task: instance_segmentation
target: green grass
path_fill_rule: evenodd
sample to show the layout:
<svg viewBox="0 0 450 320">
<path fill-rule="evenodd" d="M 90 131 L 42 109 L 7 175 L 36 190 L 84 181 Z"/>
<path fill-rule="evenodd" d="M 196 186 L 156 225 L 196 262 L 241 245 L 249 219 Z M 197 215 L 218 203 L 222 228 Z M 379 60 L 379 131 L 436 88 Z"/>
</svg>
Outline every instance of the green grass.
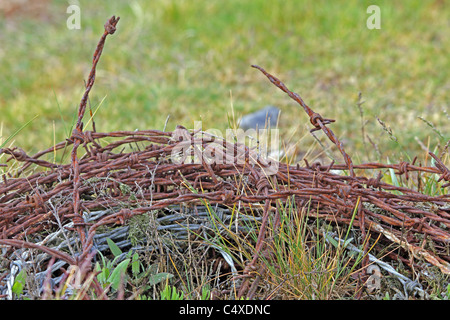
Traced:
<svg viewBox="0 0 450 320">
<path fill-rule="evenodd" d="M 293 199 L 289 198 L 285 205 L 279 203 L 281 224 L 278 229 L 268 228 L 273 231 L 273 239 L 269 246 L 272 252 L 271 259 L 262 259 L 268 270 L 267 275 L 265 275 L 266 281 L 270 287 L 269 294 L 265 294 L 272 299 L 283 299 L 322 300 L 341 299 L 354 295 L 356 285 L 351 275 L 360 268 L 361 256 L 353 257 L 345 252 L 344 247 L 329 237 L 324 237 L 324 232 L 331 228 L 331 224 L 326 222 L 322 223 L 318 220 L 307 219 L 309 208 L 296 208 Z M 345 237 L 340 233 L 340 238 L 348 239 L 348 231 Z M 349 232 L 351 227 L 347 227 Z"/>
<path fill-rule="evenodd" d="M 105 98 L 95 117 L 98 131 L 146 129 L 162 129 L 169 114 L 168 131 L 178 124 L 193 128 L 193 121 L 202 120 L 205 128 L 226 129 L 231 100 L 238 117 L 271 103 L 282 108 L 281 122 L 287 133 L 296 130 L 294 141 L 304 136 L 310 128 L 307 118 L 294 102 L 272 85 L 257 71 L 249 67 L 256 63 L 278 77 L 292 90 L 300 94 L 314 110 L 338 121 L 330 127 L 345 142 L 348 153 L 365 161 L 376 159 L 375 152 L 364 153 L 362 142 L 360 114 L 357 105 L 359 91 L 363 93 L 363 108 L 366 132 L 384 153 L 396 152 L 400 159 L 399 144 L 413 157 L 420 149 L 415 137 L 432 149 L 437 145 L 443 146 L 450 137 L 448 119 L 442 110 L 448 109 L 448 97 L 450 61 L 447 57 L 450 41 L 447 35 L 448 17 L 441 2 L 408 1 L 404 2 L 378 1 L 381 11 L 381 30 L 368 30 L 366 25 L 368 1 L 215 1 L 158 1 L 107 2 L 93 1 L 81 5 L 81 30 L 66 29 L 66 3 L 53 1 L 44 20 L 17 16 L 0 20 L 2 46 L 0 50 L 0 107 L 4 138 L 9 136 L 35 116 L 40 115 L 15 138 L 15 144 L 33 153 L 53 145 L 54 129 L 57 142 L 67 138 L 66 127 L 70 126 L 83 92 L 83 82 L 89 73 L 93 51 L 102 32 L 104 22 L 112 15 L 121 15 L 117 33 L 108 38 L 98 69 L 96 82 L 90 97 L 93 108 Z M 399 143 L 391 141 L 379 126 L 376 115 L 391 128 Z M 426 119 L 440 131 L 441 137 L 418 117 Z"/>
</svg>

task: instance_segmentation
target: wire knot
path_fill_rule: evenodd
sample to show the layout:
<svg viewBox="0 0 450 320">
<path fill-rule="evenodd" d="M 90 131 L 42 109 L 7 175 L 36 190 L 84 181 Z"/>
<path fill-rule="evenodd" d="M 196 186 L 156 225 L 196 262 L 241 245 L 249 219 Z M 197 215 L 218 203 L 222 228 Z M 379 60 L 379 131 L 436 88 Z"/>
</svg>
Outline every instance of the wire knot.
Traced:
<svg viewBox="0 0 450 320">
<path fill-rule="evenodd" d="M 115 18 L 115 16 L 112 16 L 105 24 L 104 26 L 105 30 L 108 34 L 114 34 L 116 30 L 116 26 L 120 18 L 120 17 Z"/>
<path fill-rule="evenodd" d="M 379 172 L 377 177 L 375 178 L 371 178 L 367 180 L 366 185 L 368 187 L 372 187 L 376 189 L 380 188 L 380 185 L 382 176 L 381 172 Z"/>
<path fill-rule="evenodd" d="M 79 132 L 76 127 L 72 132 L 72 135 L 69 140 L 70 141 L 74 143 L 77 139 L 81 145 L 83 143 L 85 142 L 85 137 L 83 132 Z"/>
</svg>

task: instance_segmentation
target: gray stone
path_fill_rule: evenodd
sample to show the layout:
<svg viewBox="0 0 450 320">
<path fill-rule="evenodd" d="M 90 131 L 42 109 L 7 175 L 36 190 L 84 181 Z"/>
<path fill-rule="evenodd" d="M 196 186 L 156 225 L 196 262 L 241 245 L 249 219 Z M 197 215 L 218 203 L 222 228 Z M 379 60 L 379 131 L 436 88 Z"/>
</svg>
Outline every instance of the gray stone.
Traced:
<svg viewBox="0 0 450 320">
<path fill-rule="evenodd" d="M 262 129 L 266 128 L 275 128 L 277 123 L 278 118 L 280 111 L 277 107 L 269 105 L 262 109 L 247 115 L 243 116 L 240 122 L 240 126 L 243 130 L 254 129 Z"/>
</svg>

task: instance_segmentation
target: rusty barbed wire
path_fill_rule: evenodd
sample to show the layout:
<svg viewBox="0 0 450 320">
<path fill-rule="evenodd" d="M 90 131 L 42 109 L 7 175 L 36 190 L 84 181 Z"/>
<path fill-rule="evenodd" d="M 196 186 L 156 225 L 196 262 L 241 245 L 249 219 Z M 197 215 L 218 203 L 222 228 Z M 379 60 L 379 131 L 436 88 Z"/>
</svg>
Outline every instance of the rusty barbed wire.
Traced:
<svg viewBox="0 0 450 320">
<path fill-rule="evenodd" d="M 338 148 L 342 155 L 347 166 L 351 176 L 354 177 L 353 165 L 352 161 L 350 157 L 345 151 L 343 145 L 339 140 L 334 134 L 333 131 L 326 126 L 326 125 L 336 121 L 335 120 L 323 118 L 320 114 L 313 111 L 303 100 L 298 94 L 291 91 L 277 78 L 267 72 L 261 67 L 256 65 L 251 66 L 259 70 L 275 85 L 280 89 L 285 92 L 295 101 L 301 105 L 310 118 L 310 122 L 315 127 L 310 131 L 311 133 L 318 130 L 322 130 L 327 136 Z"/>
<path fill-rule="evenodd" d="M 73 171 L 73 182 L 74 186 L 73 195 L 74 224 L 78 230 L 82 244 L 85 245 L 85 234 L 83 226 L 83 221 L 80 212 L 80 199 L 79 188 L 80 184 L 79 173 L 79 168 L 77 150 L 79 145 L 84 142 L 83 127 L 83 119 L 89 95 L 95 81 L 96 67 L 101 55 L 107 36 L 115 33 L 117 24 L 120 18 L 113 16 L 104 24 L 104 33 L 99 41 L 94 54 L 92 66 L 86 85 L 86 89 L 81 100 L 78 111 L 77 121 L 70 140 L 73 140 L 73 148 L 71 154 L 71 159 Z"/>
<path fill-rule="evenodd" d="M 414 190 L 385 183 L 380 173 L 375 179 L 362 176 L 351 177 L 334 173 L 330 170 L 348 170 L 345 165 L 308 165 L 304 167 L 280 163 L 277 172 L 271 176 L 266 176 L 261 163 L 250 164 L 248 156 L 244 163 L 217 163 L 206 166 L 206 162 L 190 163 L 189 158 L 183 163 L 172 163 L 174 149 L 186 142 L 173 139 L 174 133 L 154 130 L 132 132 L 124 131 L 106 133 L 86 132 L 83 147 L 86 153 L 79 159 L 80 179 L 80 207 L 85 213 L 103 209 L 112 209 L 110 214 L 105 215 L 92 222 L 83 221 L 83 226 L 86 230 L 86 241 L 77 261 L 83 261 L 93 249 L 93 239 L 99 227 L 126 224 L 131 217 L 178 204 L 202 205 L 204 200 L 209 203 L 230 206 L 238 203 L 243 210 L 251 208 L 261 213 L 262 222 L 253 260 L 249 262 L 243 273 L 251 274 L 265 245 L 265 226 L 271 213 L 278 214 L 274 203 L 278 201 L 284 202 L 293 197 L 300 208 L 309 207 L 309 216 L 348 225 L 358 199 L 361 203 L 353 225 L 363 228 L 366 233 L 379 232 L 413 252 L 446 273 L 450 273 L 449 258 L 445 249 L 432 253 L 417 248 L 423 234 L 435 243 L 435 248 L 445 248 L 450 242 L 450 200 L 448 195 L 429 196 Z M 42 231 L 49 232 L 58 228 L 57 220 L 64 224 L 74 220 L 72 195 L 74 190 L 72 164 L 51 166 L 46 161 L 36 161 L 47 153 L 42 152 L 37 156 L 8 157 L 6 164 L 14 160 L 27 166 L 29 159 L 34 159 L 33 165 L 44 170 L 24 177 L 5 177 L 0 185 L 0 244 L 21 247 L 27 239 Z M 234 151 L 236 145 L 204 136 L 197 139 L 197 133 L 185 131 L 189 134 L 189 144 L 205 147 L 214 143 L 214 152 L 225 155 L 230 149 Z M 367 165 L 355 165 L 359 169 L 375 170 L 379 167 L 393 169 L 399 174 L 404 174 L 405 163 L 384 165 L 371 163 Z M 420 171 L 441 176 L 442 169 L 407 165 L 408 172 Z M 241 288 L 242 296 L 250 285 L 251 277 L 246 277 Z M 256 151 L 244 145 L 247 154 L 257 158 Z M 63 150 L 64 142 L 46 150 Z M 103 146 L 101 142 L 105 138 L 116 139 Z M 11 154 L 10 150 L 2 149 L 3 153 Z M 218 183 L 210 176 L 212 171 Z M 7 242 L 14 239 L 22 242 Z"/>
</svg>

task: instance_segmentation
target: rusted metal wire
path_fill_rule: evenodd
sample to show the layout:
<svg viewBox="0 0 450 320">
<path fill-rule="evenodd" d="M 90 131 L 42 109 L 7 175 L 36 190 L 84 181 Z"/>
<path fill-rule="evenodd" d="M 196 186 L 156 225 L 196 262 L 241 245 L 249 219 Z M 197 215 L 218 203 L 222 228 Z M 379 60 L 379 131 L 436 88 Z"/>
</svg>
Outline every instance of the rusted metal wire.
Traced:
<svg viewBox="0 0 450 320">
<path fill-rule="evenodd" d="M 332 119 L 327 119 L 323 118 L 320 114 L 313 111 L 303 100 L 298 94 L 291 91 L 277 78 L 272 75 L 268 73 L 262 68 L 256 65 L 251 66 L 259 70 L 275 85 L 280 89 L 285 92 L 295 101 L 301 105 L 310 118 L 310 122 L 315 127 L 310 131 L 313 132 L 318 130 L 322 130 L 335 145 L 336 145 L 343 156 L 345 162 L 349 170 L 351 177 L 355 176 L 353 169 L 353 164 L 351 159 L 345 151 L 343 145 L 339 140 L 334 134 L 333 131 L 326 126 L 326 125 L 336 121 Z"/>
<path fill-rule="evenodd" d="M 105 31 L 94 54 L 93 65 L 79 109 L 77 124 L 71 138 L 32 156 L 17 148 L 0 148 L 0 153 L 9 155 L 2 168 L 14 162 L 23 164 L 16 171 L 4 174 L 0 186 L 0 245 L 9 253 L 15 248 L 31 248 L 43 251 L 70 264 L 80 265 L 90 259 L 95 248 L 93 240 L 101 226 L 125 225 L 131 217 L 181 204 L 195 206 L 207 204 L 231 207 L 235 205 L 242 211 L 251 210 L 261 221 L 253 258 L 242 271 L 243 280 L 238 295 L 253 295 L 264 270 L 257 266 L 260 256 L 267 254 L 267 229 L 270 219 L 279 220 L 278 204 L 294 199 L 299 209 L 306 208 L 309 216 L 349 226 L 356 208 L 353 224 L 365 235 L 375 232 L 410 252 L 413 258 L 424 260 L 450 275 L 450 259 L 447 251 L 450 243 L 450 197 L 446 192 L 432 197 L 416 190 L 383 182 L 382 169 L 393 169 L 396 174 L 411 178 L 413 172 L 438 175 L 442 189 L 450 185 L 450 171 L 438 157 L 431 153 L 437 167 L 425 167 L 412 163 L 384 164 L 378 163 L 354 164 L 335 135 L 326 125 L 336 121 L 324 118 L 307 106 L 299 95 L 289 90 L 280 80 L 266 72 L 263 68 L 256 66 L 273 83 L 301 105 L 307 113 L 314 130 L 322 130 L 337 147 L 343 156 L 345 164 L 308 164 L 304 166 L 279 163 L 276 171 L 267 175 L 266 163 L 255 150 L 245 145 L 209 135 L 205 132 L 192 131 L 179 127 L 173 132 L 153 130 L 103 132 L 83 131 L 82 121 L 88 96 L 95 79 L 95 70 L 107 35 L 113 33 L 119 18 L 112 17 L 105 26 Z M 32 239 L 41 232 L 52 233 L 69 223 L 78 236 L 80 249 L 73 254 L 33 243 Z M 57 164 L 43 159 L 47 154 L 64 150 L 72 145 L 71 163 Z M 203 156 L 206 149 L 225 161 L 221 163 L 211 163 Z M 86 214 L 106 209 L 106 214 L 87 221 Z M 431 251 L 422 246 L 424 238 L 433 243 L 435 250 Z M 350 176 L 337 174 L 336 170 L 349 171 Z M 84 149 L 84 155 L 78 158 L 79 146 Z M 180 155 L 179 150 L 183 150 L 182 161 L 174 161 Z M 378 174 L 362 174 L 378 169 Z M 254 279 L 255 270 L 260 270 L 258 277 Z"/>
<path fill-rule="evenodd" d="M 343 224 L 349 224 L 358 199 L 361 203 L 353 225 L 368 231 L 382 233 L 385 237 L 409 250 L 415 257 L 423 259 L 440 268 L 442 272 L 450 273 L 448 256 L 443 249 L 434 253 L 420 248 L 421 235 L 428 237 L 438 248 L 449 246 L 450 200 L 448 195 L 429 196 L 408 188 L 396 186 L 383 182 L 380 175 L 376 178 L 357 176 L 353 177 L 332 173 L 330 169 L 348 169 L 339 165 L 330 166 L 314 165 L 304 167 L 280 164 L 278 170 L 273 176 L 267 177 L 258 165 L 246 163 L 214 164 L 207 167 L 205 162 L 176 164 L 172 162 L 172 151 L 183 142 L 172 139 L 173 133 L 154 130 L 132 132 L 112 132 L 108 133 L 84 132 L 84 155 L 79 159 L 80 179 L 80 207 L 84 213 L 109 208 L 111 212 L 91 222 L 83 221 L 86 232 L 85 247 L 76 259 L 83 261 L 93 249 L 93 240 L 99 227 L 125 224 L 131 217 L 177 204 L 201 205 L 206 201 L 212 205 L 217 204 L 229 206 L 239 204 L 242 209 L 251 208 L 261 211 L 262 223 L 253 259 L 242 273 L 252 274 L 259 256 L 264 249 L 265 229 L 270 215 L 277 212 L 274 203 L 294 197 L 300 208 L 308 205 L 311 217 L 324 219 Z M 14 152 L 5 149 L 1 151 L 13 155 L 8 159 L 29 164 L 28 159 L 34 159 L 34 165 L 45 170 L 24 177 L 6 178 L 0 185 L 0 227 L 2 238 L 0 244 L 18 247 L 27 246 L 25 240 L 42 231 L 49 232 L 58 228 L 57 220 L 63 224 L 74 221 L 73 201 L 70 201 L 74 190 L 72 164 L 53 166 L 35 156 L 13 157 Z M 442 168 L 407 166 L 409 172 L 420 171 L 442 175 Z M 405 164 L 391 164 L 379 166 L 404 173 Z M 241 295 L 245 294 L 252 278 L 247 277 L 241 287 Z M 373 164 L 354 166 L 360 169 L 376 170 L 377 166 Z M 226 153 L 223 146 L 230 148 L 230 144 L 223 143 L 216 151 Z M 62 150 L 65 143 L 60 143 L 48 150 Z M 117 139 L 101 147 L 104 138 Z M 201 146 L 206 146 L 214 141 L 204 138 Z M 194 144 L 197 140 L 194 132 L 188 132 Z M 215 176 L 218 183 L 213 182 L 211 170 Z M 424 202 L 429 204 L 426 208 L 420 207 Z M 249 154 L 255 151 L 245 147 Z"/>
<path fill-rule="evenodd" d="M 120 18 L 113 16 L 108 20 L 104 26 L 104 32 L 96 48 L 93 58 L 92 68 L 86 85 L 86 89 L 81 100 L 79 108 L 77 121 L 70 140 L 73 140 L 73 148 L 71 154 L 71 159 L 73 171 L 73 181 L 74 187 L 73 192 L 74 218 L 74 223 L 79 233 L 82 245 L 85 245 L 85 232 L 83 226 L 83 221 L 80 212 L 80 198 L 79 189 L 80 185 L 79 170 L 79 166 L 77 152 L 79 145 L 84 142 L 83 127 L 83 119 L 89 95 L 90 92 L 94 84 L 95 80 L 96 67 L 101 55 L 107 35 L 115 33 L 117 24 Z"/>
</svg>

